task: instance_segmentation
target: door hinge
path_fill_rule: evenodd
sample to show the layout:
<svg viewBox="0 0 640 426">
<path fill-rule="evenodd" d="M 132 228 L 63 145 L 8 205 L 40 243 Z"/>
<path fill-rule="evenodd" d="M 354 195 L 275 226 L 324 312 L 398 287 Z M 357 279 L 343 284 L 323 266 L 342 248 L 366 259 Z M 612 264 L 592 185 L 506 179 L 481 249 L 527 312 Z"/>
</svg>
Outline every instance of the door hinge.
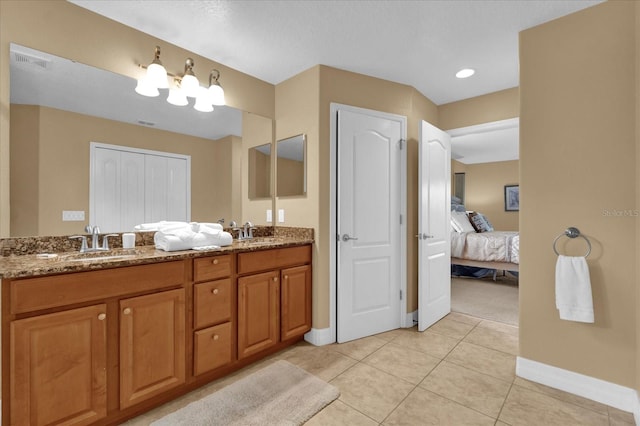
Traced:
<svg viewBox="0 0 640 426">
<path fill-rule="evenodd" d="M 399 142 L 399 149 L 402 150 L 403 150 L 404 144 L 407 141 L 404 139 L 400 139 Z"/>
<path fill-rule="evenodd" d="M 403 217 L 404 216 L 400 215 L 399 220 L 400 225 L 404 224 L 403 223 Z"/>
<path fill-rule="evenodd" d="M 403 292 L 404 291 L 400 290 L 400 300 L 403 300 Z"/>
</svg>

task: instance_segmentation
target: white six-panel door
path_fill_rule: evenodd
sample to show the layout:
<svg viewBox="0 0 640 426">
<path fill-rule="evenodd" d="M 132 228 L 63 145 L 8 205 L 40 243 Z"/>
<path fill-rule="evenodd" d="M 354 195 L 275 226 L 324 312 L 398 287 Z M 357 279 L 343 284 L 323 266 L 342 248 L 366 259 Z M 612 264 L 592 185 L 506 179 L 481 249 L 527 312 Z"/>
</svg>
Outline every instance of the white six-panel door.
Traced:
<svg viewBox="0 0 640 426">
<path fill-rule="evenodd" d="M 374 115 L 348 110 L 338 110 L 337 227 L 337 308 L 338 316 L 337 341 L 343 342 L 393 329 L 400 327 L 401 280 L 400 268 L 405 265 L 400 255 L 401 233 L 400 219 L 401 207 L 401 166 L 402 144 L 405 137 L 406 122 L 403 117 Z"/>
<path fill-rule="evenodd" d="M 419 144 L 419 231 L 417 235 L 419 252 L 418 319 L 418 330 L 423 331 L 450 312 L 451 306 L 450 252 L 451 243 L 450 206 L 450 160 L 451 156 L 450 137 L 447 133 L 422 120 Z"/>
</svg>

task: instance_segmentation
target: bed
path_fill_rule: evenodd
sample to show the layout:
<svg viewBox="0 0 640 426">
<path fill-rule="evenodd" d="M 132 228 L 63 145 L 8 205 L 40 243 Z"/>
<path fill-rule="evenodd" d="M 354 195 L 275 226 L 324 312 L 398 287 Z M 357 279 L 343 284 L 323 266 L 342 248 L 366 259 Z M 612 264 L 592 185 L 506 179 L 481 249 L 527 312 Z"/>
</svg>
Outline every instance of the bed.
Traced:
<svg viewBox="0 0 640 426">
<path fill-rule="evenodd" d="M 519 233 L 511 231 L 495 231 L 486 217 L 476 212 L 467 212 L 462 204 L 456 202 L 455 197 L 452 201 L 451 222 L 452 227 L 451 236 L 451 264 L 479 268 L 515 272 L 519 272 Z"/>
</svg>

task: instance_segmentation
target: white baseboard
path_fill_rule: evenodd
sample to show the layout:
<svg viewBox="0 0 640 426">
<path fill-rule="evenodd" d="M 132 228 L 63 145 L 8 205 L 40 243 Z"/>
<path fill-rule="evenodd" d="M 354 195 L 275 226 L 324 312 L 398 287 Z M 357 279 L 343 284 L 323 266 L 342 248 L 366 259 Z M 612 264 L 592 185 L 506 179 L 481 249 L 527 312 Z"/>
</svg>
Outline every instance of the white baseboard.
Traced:
<svg viewBox="0 0 640 426">
<path fill-rule="evenodd" d="M 311 344 L 315 346 L 322 346 L 330 344 L 335 343 L 335 338 L 332 332 L 331 328 L 317 329 L 313 328 L 304 335 L 304 340 Z"/>
<path fill-rule="evenodd" d="M 636 424 L 640 424 L 640 404 L 637 391 L 633 389 L 595 378 L 520 357 L 517 357 L 516 368 L 516 375 L 525 379 L 555 388 L 617 408 L 623 411 L 634 413 Z"/>
</svg>

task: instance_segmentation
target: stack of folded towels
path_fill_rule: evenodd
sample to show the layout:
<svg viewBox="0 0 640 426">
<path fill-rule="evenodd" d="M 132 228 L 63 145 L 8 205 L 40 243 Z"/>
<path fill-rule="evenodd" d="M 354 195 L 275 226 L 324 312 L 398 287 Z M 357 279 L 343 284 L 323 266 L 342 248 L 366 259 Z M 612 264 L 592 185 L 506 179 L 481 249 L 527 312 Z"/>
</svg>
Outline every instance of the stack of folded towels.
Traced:
<svg viewBox="0 0 640 426">
<path fill-rule="evenodd" d="M 219 247 L 231 245 L 233 241 L 232 235 L 230 233 L 223 231 L 223 227 L 219 223 L 175 222 L 159 222 L 156 224 L 143 224 L 148 228 L 144 230 L 151 230 L 151 225 L 156 225 L 155 230 L 157 231 L 154 235 L 154 241 L 156 248 L 166 251 L 175 251 L 195 249 L 206 247 L 217 246 Z"/>
</svg>

